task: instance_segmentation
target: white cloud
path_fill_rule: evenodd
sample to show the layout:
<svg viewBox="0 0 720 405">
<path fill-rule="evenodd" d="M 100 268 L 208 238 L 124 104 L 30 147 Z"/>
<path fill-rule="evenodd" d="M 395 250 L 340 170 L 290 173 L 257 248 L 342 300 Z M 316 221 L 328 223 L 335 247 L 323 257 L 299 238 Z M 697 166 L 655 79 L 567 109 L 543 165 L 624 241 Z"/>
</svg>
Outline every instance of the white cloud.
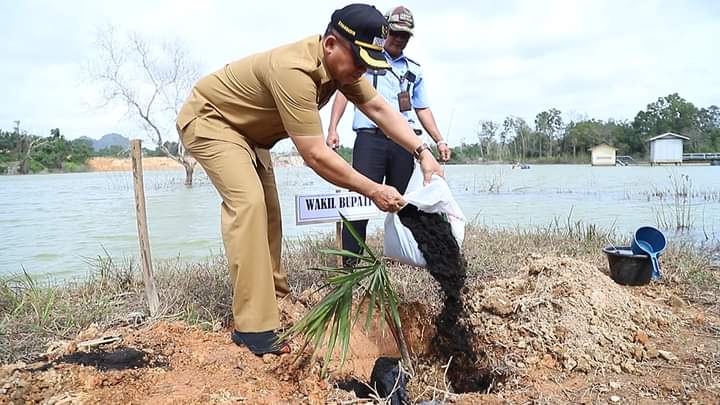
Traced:
<svg viewBox="0 0 720 405">
<path fill-rule="evenodd" d="M 501 120 L 507 115 L 519 115 L 532 122 L 536 113 L 555 106 L 564 112 L 599 118 L 632 119 L 638 111 L 657 98 L 675 91 L 700 107 L 720 103 L 720 77 L 716 72 L 720 60 L 714 43 L 720 35 L 720 6 L 711 1 L 540 1 L 525 0 L 508 2 L 451 2 L 442 6 L 435 1 L 419 1 L 406 4 L 416 14 L 417 32 L 406 52 L 423 65 L 435 115 L 442 132 L 451 127 L 450 142 L 473 141 L 476 122 L 481 119 Z M 94 33 L 102 24 L 112 24 L 121 30 L 138 32 L 154 41 L 179 39 L 187 44 L 193 56 L 202 61 L 206 74 L 239 57 L 323 31 L 332 11 L 348 2 L 332 1 L 312 2 L 152 1 L 130 0 L 122 2 L 66 1 L 62 2 L 7 2 L 0 7 L 4 22 L 0 27 L 0 74 L 4 96 L 0 105 L 0 128 L 11 129 L 13 120 L 20 119 L 24 129 L 43 135 L 56 126 L 70 137 L 85 135 L 97 137 L 109 132 L 131 133 L 137 129 L 125 120 L 122 108 L 95 110 L 98 90 L 83 79 L 81 64 L 93 58 Z M 346 145 L 353 139 L 349 126 L 351 113 L 349 109 L 342 125 Z M 395 3 L 378 4 L 382 12 Z M 329 107 L 321 113 L 327 123 Z"/>
</svg>

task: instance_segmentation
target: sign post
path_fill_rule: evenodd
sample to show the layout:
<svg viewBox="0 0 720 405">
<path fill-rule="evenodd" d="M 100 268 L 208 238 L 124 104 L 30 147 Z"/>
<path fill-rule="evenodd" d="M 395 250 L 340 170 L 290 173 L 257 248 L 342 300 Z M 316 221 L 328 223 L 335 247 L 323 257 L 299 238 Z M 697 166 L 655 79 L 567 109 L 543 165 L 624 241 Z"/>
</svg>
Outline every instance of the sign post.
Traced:
<svg viewBox="0 0 720 405">
<path fill-rule="evenodd" d="M 338 190 L 333 194 L 323 194 L 301 195 L 296 195 L 296 225 L 336 222 L 336 246 L 338 250 L 342 250 L 342 219 L 340 213 L 349 220 L 362 220 L 371 218 L 378 215 L 380 212 L 374 204 L 371 199 L 355 192 L 343 192 Z M 342 257 L 338 256 L 337 261 L 338 267 L 342 267 Z"/>
<path fill-rule="evenodd" d="M 349 220 L 355 220 L 368 219 L 381 213 L 374 204 L 371 199 L 355 192 L 336 192 L 338 193 L 326 194 L 296 195 L 296 225 L 337 222 L 342 220 L 340 214 L 344 215 Z"/>
</svg>

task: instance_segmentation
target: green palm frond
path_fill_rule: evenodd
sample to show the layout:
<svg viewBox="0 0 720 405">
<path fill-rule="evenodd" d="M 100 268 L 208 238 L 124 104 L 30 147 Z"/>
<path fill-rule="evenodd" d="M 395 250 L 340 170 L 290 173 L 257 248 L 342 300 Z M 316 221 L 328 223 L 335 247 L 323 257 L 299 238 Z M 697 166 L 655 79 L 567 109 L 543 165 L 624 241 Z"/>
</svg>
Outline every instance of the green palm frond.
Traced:
<svg viewBox="0 0 720 405">
<path fill-rule="evenodd" d="M 313 269 L 326 272 L 328 276 L 321 289 L 327 291 L 323 299 L 317 304 L 301 319 L 291 327 L 280 338 L 284 340 L 301 335 L 306 344 L 311 344 L 317 352 L 324 349 L 324 363 L 322 371 L 323 376 L 327 371 L 327 367 L 339 343 L 340 367 L 344 364 L 348 351 L 351 331 L 361 314 L 363 307 L 367 308 L 364 326 L 367 330 L 372 321 L 375 308 L 379 310 L 380 318 L 389 322 L 396 340 L 402 339 L 400 318 L 398 309 L 399 299 L 391 284 L 388 271 L 385 265 L 365 243 L 347 219 L 341 215 L 344 225 L 363 250 L 361 255 L 344 250 L 332 249 L 320 249 L 321 253 L 350 258 L 357 260 L 357 265 L 352 267 L 319 267 Z M 355 291 L 359 291 L 361 300 L 353 312 L 353 296 Z M 403 353 L 404 340 L 397 342 Z M 409 356 L 404 356 L 404 361 L 409 362 Z"/>
</svg>

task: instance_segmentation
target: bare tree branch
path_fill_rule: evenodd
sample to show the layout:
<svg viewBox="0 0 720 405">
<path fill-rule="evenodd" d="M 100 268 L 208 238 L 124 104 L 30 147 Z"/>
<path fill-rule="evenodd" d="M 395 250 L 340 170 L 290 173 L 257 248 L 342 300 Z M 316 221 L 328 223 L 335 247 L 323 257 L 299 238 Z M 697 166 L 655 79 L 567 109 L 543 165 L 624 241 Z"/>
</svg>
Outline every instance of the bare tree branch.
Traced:
<svg viewBox="0 0 720 405">
<path fill-rule="evenodd" d="M 183 165 L 186 170 L 186 184 L 192 184 L 192 175 L 196 162 L 192 157 L 183 153 L 178 140 L 178 154 L 167 148 L 166 140 L 175 138 L 175 120 L 183 101 L 189 92 L 192 85 L 197 79 L 199 70 L 182 46 L 176 42 L 172 45 L 158 45 L 147 42 L 137 33 L 128 34 L 124 41 L 118 40 L 113 26 L 97 32 L 97 60 L 88 69 L 88 76 L 103 88 L 103 100 L 101 106 L 107 107 L 116 102 L 122 102 L 127 108 L 127 112 L 129 119 L 142 127 L 148 137 L 165 155 Z"/>
<path fill-rule="evenodd" d="M 29 171 L 29 163 L 32 154 L 35 149 L 46 144 L 50 142 L 50 139 L 29 135 L 24 132 L 20 139 L 20 146 L 18 151 L 21 155 L 19 166 L 19 170 L 21 174 L 27 174 Z"/>
</svg>

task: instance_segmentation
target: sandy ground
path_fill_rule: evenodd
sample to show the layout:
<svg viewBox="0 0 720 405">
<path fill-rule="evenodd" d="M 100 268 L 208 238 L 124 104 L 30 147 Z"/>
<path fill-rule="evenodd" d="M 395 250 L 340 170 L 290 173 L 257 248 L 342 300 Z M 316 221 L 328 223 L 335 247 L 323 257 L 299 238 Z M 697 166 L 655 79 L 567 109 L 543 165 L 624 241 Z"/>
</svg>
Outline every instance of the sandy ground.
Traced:
<svg viewBox="0 0 720 405">
<path fill-rule="evenodd" d="M 434 399 L 457 404 L 500 403 L 568 404 L 655 404 L 660 403 L 715 404 L 720 402 L 720 320 L 716 313 L 684 302 L 672 290 L 660 285 L 625 287 L 614 283 L 600 270 L 570 258 L 542 257 L 524 264 L 524 276 L 467 286 L 466 301 L 474 338 L 472 349 L 484 354 L 483 367 L 492 366 L 498 377 L 485 392 L 452 394 L 451 382 L 436 382 L 419 372 L 410 398 L 417 401 Z M 367 332 L 357 327 L 352 335 L 350 356 L 342 371 L 332 364 L 329 379 L 319 378 L 320 362 L 307 354 L 258 357 L 230 342 L 228 330 L 204 330 L 178 322 L 157 321 L 138 324 L 126 323 L 107 328 L 90 328 L 72 340 L 57 342 L 35 363 L 3 365 L 0 369 L 0 403 L 187 404 L 314 404 L 367 403 L 339 386 L 351 378 L 366 382 L 377 357 L 396 354 L 392 338 L 374 328 Z M 403 327 L 413 352 L 421 356 L 432 351 L 433 318 L 421 303 L 403 305 Z M 307 301 L 287 300 L 280 303 L 284 324 L 295 322 L 307 311 Z M 110 335 L 121 337 L 117 342 L 89 349 L 82 346 L 84 341 Z M 296 354 L 300 342 L 291 342 Z"/>
<path fill-rule="evenodd" d="M 89 171 L 130 171 L 132 167 L 131 159 L 127 158 L 126 159 L 105 157 L 96 157 L 88 160 L 86 164 Z M 182 165 L 169 158 L 163 157 L 146 157 L 142 159 L 143 170 L 172 170 L 181 169 Z"/>
<path fill-rule="evenodd" d="M 127 158 L 96 157 L 88 160 L 86 164 L 89 171 L 130 171 L 132 167 L 131 159 Z M 181 169 L 182 165 L 171 159 L 166 157 L 145 157 L 142 161 L 144 170 L 174 170 Z M 273 163 L 275 167 L 295 167 L 302 166 L 304 163 L 300 156 L 292 155 L 279 155 L 273 157 Z"/>
</svg>

